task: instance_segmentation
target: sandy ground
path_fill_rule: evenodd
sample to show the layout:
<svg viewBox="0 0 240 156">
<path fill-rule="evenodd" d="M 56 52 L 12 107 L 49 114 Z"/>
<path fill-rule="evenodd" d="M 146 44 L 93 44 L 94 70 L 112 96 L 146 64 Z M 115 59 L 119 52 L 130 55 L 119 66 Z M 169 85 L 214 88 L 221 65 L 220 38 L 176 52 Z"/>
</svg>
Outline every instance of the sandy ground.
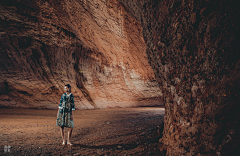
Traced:
<svg viewBox="0 0 240 156">
<path fill-rule="evenodd" d="M 148 107 L 143 107 L 139 108 L 124 108 L 95 110 L 75 110 L 74 115 L 74 122 L 75 126 L 73 130 L 71 141 L 74 146 L 61 146 L 62 140 L 60 134 L 60 128 L 56 124 L 56 120 L 57 110 L 44 110 L 22 109 L 0 109 L 0 155 L 81 155 L 105 155 L 109 156 L 116 155 L 157 155 L 155 156 L 166 155 L 158 150 L 158 141 L 161 136 L 163 125 L 164 108 Z M 5 145 L 11 145 L 9 149 L 4 148 Z M 67 128 L 65 128 L 65 133 L 67 132 Z"/>
</svg>

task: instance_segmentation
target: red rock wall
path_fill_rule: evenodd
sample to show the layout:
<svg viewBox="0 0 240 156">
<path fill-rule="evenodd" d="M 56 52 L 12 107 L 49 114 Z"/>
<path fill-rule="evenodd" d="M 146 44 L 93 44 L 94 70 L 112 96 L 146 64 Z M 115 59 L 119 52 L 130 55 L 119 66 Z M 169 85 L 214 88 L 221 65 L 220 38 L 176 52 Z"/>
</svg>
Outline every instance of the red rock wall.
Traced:
<svg viewBox="0 0 240 156">
<path fill-rule="evenodd" d="M 153 71 L 148 62 L 146 52 L 146 45 L 142 35 L 142 29 L 139 22 L 128 13 L 122 3 L 113 0 L 109 1 L 88 1 L 84 0 L 80 1 L 74 0 L 52 1 L 29 1 L 31 0 L 19 1 L 11 0 L 1 2 L 0 26 L 1 30 L 0 38 L 1 80 L 1 106 L 7 107 L 40 108 L 56 109 L 60 100 L 60 96 L 63 92 L 63 86 L 68 83 L 72 85 L 72 91 L 75 97 L 76 108 L 81 109 L 106 108 L 109 107 L 125 107 L 149 105 L 161 105 L 159 98 L 161 92 L 155 79 Z"/>
<path fill-rule="evenodd" d="M 157 97 L 161 96 L 166 108 L 163 138 L 159 141 L 167 151 L 167 155 L 233 155 L 238 152 L 240 131 L 239 117 L 239 77 L 239 23 L 238 3 L 236 1 L 218 0 L 209 1 L 205 0 L 164 0 L 156 1 L 152 0 L 84 1 L 65 0 L 61 1 L 33 1 L 27 0 L 19 2 L 12 0 L 1 2 L 0 26 L 1 74 L 0 90 L 1 106 L 45 108 L 57 108 L 58 103 L 64 84 L 68 83 L 72 84 L 76 102 L 77 108 L 84 109 L 159 104 Z"/>
<path fill-rule="evenodd" d="M 167 150 L 167 155 L 234 155 L 239 152 L 239 117 L 240 85 L 239 81 L 240 77 L 239 32 L 239 26 L 238 21 L 239 17 L 238 8 L 239 4 L 235 1 L 219 0 L 207 1 L 209 0 L 166 0 L 158 1 L 150 0 L 143 5 L 142 23 L 144 30 L 143 32 L 146 39 L 148 57 L 158 82 L 163 93 L 163 98 L 166 108 L 165 113 L 163 138 L 159 141 L 164 144 Z"/>
</svg>

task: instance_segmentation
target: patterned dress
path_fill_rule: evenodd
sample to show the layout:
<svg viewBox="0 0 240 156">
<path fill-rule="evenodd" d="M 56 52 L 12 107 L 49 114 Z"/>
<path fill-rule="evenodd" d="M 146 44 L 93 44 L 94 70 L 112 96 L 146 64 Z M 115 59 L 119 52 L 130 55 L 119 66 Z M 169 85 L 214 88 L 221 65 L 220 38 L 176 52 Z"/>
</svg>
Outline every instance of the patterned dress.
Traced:
<svg viewBox="0 0 240 156">
<path fill-rule="evenodd" d="M 73 110 L 75 110 L 74 97 L 70 92 L 70 95 L 67 95 L 67 93 L 63 93 L 65 94 L 62 94 L 61 99 L 59 105 L 59 111 L 57 117 L 56 124 L 57 126 L 70 127 L 74 127 L 74 123 L 72 119 L 71 121 L 72 111 Z"/>
</svg>

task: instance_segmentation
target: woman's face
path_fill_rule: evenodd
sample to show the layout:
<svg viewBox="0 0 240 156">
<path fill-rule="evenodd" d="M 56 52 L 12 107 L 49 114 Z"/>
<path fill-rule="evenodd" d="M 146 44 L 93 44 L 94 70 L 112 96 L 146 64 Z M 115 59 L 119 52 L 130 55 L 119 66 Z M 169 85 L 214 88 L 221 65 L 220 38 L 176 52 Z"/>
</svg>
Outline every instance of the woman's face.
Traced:
<svg viewBox="0 0 240 156">
<path fill-rule="evenodd" d="M 69 92 L 69 88 L 66 86 L 64 86 L 64 90 L 65 92 Z"/>
</svg>

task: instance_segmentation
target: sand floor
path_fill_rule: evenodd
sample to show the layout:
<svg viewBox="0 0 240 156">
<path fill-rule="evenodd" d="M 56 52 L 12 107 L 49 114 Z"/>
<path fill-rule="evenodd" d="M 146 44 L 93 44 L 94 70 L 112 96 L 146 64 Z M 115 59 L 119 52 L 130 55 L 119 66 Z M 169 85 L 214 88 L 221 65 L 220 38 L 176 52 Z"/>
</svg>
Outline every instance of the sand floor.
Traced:
<svg viewBox="0 0 240 156">
<path fill-rule="evenodd" d="M 166 155 L 158 150 L 158 141 L 161 136 L 161 132 L 163 127 L 164 108 L 154 107 L 143 107 L 139 108 L 123 108 L 94 110 L 75 110 L 74 115 L 74 127 L 71 140 L 73 146 L 61 145 L 62 141 L 60 134 L 60 127 L 56 126 L 56 120 L 57 110 L 44 110 L 22 109 L 0 109 L 0 155 L 77 155 L 81 156 L 86 155 L 105 155 L 109 156 L 116 155 L 148 155 L 146 156 L 155 155 Z M 65 135 L 67 132 L 67 128 L 65 128 Z"/>
</svg>

